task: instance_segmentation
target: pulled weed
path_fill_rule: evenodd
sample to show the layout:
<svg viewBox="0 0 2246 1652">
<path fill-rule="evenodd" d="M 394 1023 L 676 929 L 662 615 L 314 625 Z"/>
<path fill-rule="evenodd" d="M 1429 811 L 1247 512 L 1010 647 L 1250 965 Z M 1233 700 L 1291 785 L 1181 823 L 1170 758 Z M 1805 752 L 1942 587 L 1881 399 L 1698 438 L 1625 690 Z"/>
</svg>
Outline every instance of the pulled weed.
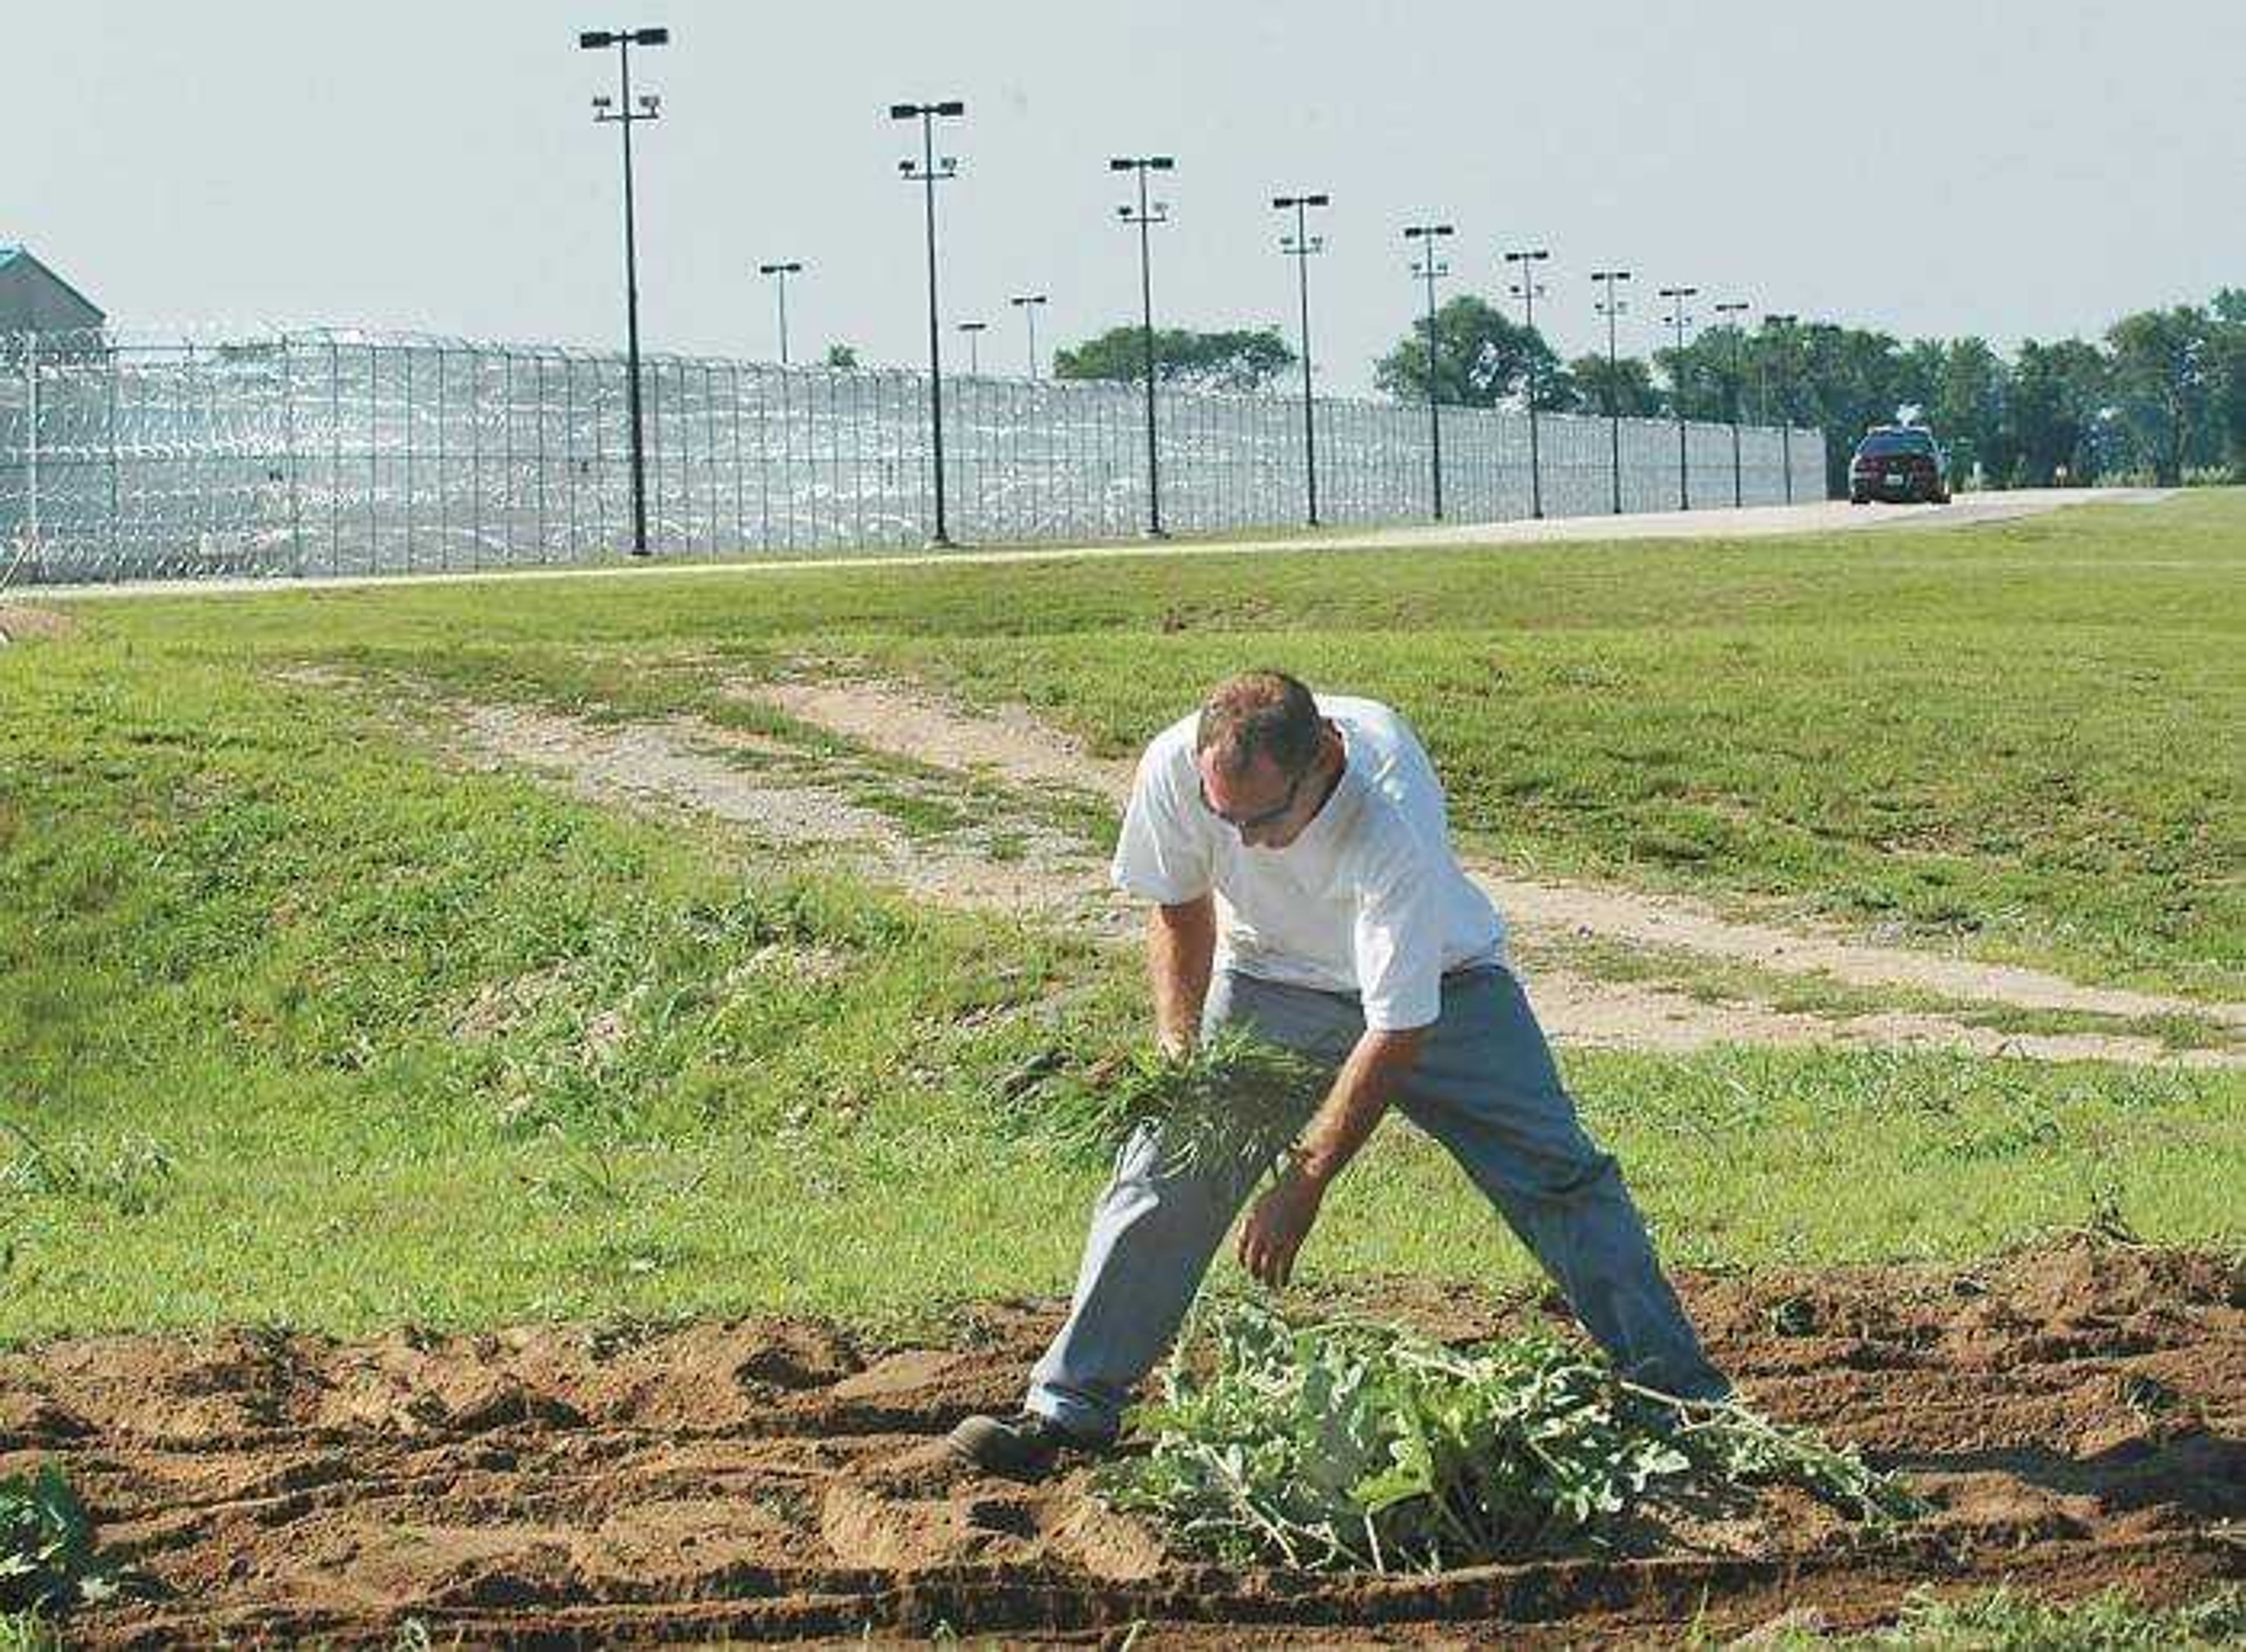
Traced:
<svg viewBox="0 0 2246 1652">
<path fill-rule="evenodd" d="M 1188 1547 L 1230 1563 L 1277 1563 L 1304 1569 L 1446 1567 L 1603 1541 L 1617 1520 L 1657 1495 L 1785 1483 L 1800 1486 L 1857 1519 L 1883 1524 L 1918 1513 L 1917 1499 L 1848 1451 L 1766 1421 L 1738 1404 L 1684 1404 L 1616 1379 L 1599 1358 L 1541 1335 L 1458 1349 L 1419 1334 L 1353 1323 L 1293 1328 L 1265 1308 L 1235 1302 L 1206 1311 L 1163 1373 L 1163 1397 L 1133 1414 L 1152 1449 L 1102 1470 L 1098 1486 L 1115 1508 L 1150 1515 Z"/>
<path fill-rule="evenodd" d="M 1324 1091 L 1331 1075 L 1315 1062 L 1236 1027 L 1222 1028 L 1184 1057 L 1173 1057 L 1150 1046 L 1103 1057 L 1078 1070 L 1052 1052 L 1003 1087 L 1004 1107 L 1018 1131 L 1047 1139 L 1075 1162 L 1100 1163 L 1143 1125 L 1159 1129 L 1162 1163 L 1184 1173 L 1230 1166 L 1252 1174 L 1270 1167 L 1290 1146 Z"/>
</svg>

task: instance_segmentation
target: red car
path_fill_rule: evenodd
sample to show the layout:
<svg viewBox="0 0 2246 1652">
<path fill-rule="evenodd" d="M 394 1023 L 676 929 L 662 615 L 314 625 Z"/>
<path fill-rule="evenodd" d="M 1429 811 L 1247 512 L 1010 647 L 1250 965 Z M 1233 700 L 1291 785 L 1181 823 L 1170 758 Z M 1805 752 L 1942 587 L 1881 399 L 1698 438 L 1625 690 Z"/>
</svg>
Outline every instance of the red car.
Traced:
<svg viewBox="0 0 2246 1652">
<path fill-rule="evenodd" d="M 1858 445 L 1851 460 L 1849 489 L 1851 503 L 1861 505 L 1875 500 L 1947 504 L 1951 497 L 1944 475 L 1944 459 L 1930 432 L 1918 425 L 1873 428 Z"/>
</svg>

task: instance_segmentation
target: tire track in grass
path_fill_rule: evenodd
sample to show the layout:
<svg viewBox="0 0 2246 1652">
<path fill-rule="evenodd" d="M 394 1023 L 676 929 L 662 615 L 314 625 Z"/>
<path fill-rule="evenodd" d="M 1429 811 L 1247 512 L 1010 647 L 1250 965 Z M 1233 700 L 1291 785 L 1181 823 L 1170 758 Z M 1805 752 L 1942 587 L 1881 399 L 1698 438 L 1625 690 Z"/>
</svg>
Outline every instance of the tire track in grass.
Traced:
<svg viewBox="0 0 2246 1652">
<path fill-rule="evenodd" d="M 1648 894 L 1620 888 L 1510 876 L 1487 862 L 1467 860 L 1467 870 L 1492 895 L 1516 934 L 1605 939 L 1687 951 L 1792 975 L 1827 976 L 1855 986 L 1905 988 L 2018 1010 L 2085 1013 L 2125 1018 L 2180 1016 L 2246 1029 L 2246 1004 L 2214 1003 L 2076 982 L 2047 972 L 1857 941 L 1846 936 L 1729 917 L 1690 897 Z M 1024 784 L 1064 784 L 1099 793 L 1120 807 L 1127 795 L 1133 765 L 1095 757 L 1020 706 L 986 714 L 954 706 L 921 690 L 887 682 L 831 682 L 753 684 L 736 690 L 737 696 L 880 751 L 963 770 L 986 770 Z M 1882 1017 L 1906 1035 L 1915 1016 L 1901 1011 Z"/>
<path fill-rule="evenodd" d="M 1103 937 L 1127 943 L 1140 924 L 1137 908 L 1108 887 L 1102 854 L 1092 846 L 1018 809 L 1004 822 L 1004 854 L 987 826 L 937 833 L 909 832 L 880 806 L 854 799 L 850 765 L 690 717 L 616 724 L 518 705 L 459 704 L 438 707 L 474 761 L 530 768 L 604 806 L 680 807 L 740 826 L 778 848 L 830 858 L 933 902 L 1087 928 Z M 2246 1054 L 2227 1049 L 2170 1052 L 2155 1038 L 2098 1032 L 2020 1033 L 1977 1026 L 1935 1012 L 1896 1010 L 1838 1018 L 1743 1002 L 1713 1003 L 1648 982 L 1601 981 L 1543 963 L 1523 970 L 1546 1030 L 1559 1044 L 1684 1053 L 1720 1044 L 1945 1049 L 1983 1056 L 2221 1067 L 2246 1066 Z M 1063 785 L 1113 798 L 1128 769 L 1087 758 L 1024 712 L 978 718 L 895 688 L 764 687 L 740 695 L 876 752 L 1033 790 Z M 1519 886 L 1477 869 L 1523 935 L 1581 933 L 1584 912 L 1660 927 L 1664 945 L 1690 945 L 1670 904 L 1610 892 L 1583 908 L 1508 902 Z M 1789 947 L 1800 970 L 1823 945 L 1770 929 Z M 1700 913 L 1685 931 L 1725 921 Z"/>
</svg>

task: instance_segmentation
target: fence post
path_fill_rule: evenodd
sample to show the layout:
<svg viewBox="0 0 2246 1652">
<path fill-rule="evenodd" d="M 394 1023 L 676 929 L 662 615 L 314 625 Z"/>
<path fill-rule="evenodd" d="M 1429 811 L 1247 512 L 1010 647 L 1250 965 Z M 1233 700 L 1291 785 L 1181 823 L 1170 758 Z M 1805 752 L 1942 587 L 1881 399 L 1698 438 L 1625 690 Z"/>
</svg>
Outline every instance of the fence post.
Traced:
<svg viewBox="0 0 2246 1652">
<path fill-rule="evenodd" d="M 577 554 L 578 537 L 575 479 L 577 461 L 576 457 L 574 398 L 575 357 L 565 353 L 562 358 L 564 370 L 564 426 L 563 438 L 565 496 L 568 521 L 568 555 L 573 561 Z"/>
<path fill-rule="evenodd" d="M 304 574 L 300 491 L 293 382 L 293 364 L 289 336 L 284 332 L 282 337 L 282 362 L 284 423 L 284 461 L 287 477 L 293 575 L 301 580 Z"/>
<path fill-rule="evenodd" d="M 517 457 L 514 443 L 515 421 L 514 362 L 511 350 L 501 348 L 503 439 L 500 456 L 503 487 L 502 534 L 506 561 L 510 566 L 514 562 L 514 519 L 516 508 L 515 470 Z M 539 547 L 539 561 L 545 560 L 542 542 Z"/>
<path fill-rule="evenodd" d="M 28 551 L 37 557 L 40 542 L 39 438 L 40 414 L 37 356 L 39 335 L 28 330 L 21 335 L 24 343 L 27 422 L 26 454 Z"/>
<path fill-rule="evenodd" d="M 413 378 L 414 345 L 409 341 L 400 346 L 405 365 L 405 417 L 403 453 L 403 483 L 405 525 L 405 568 L 408 574 L 415 572 L 416 558 L 414 527 L 414 452 L 417 438 Z"/>
<path fill-rule="evenodd" d="M 471 543 L 471 569 L 481 569 L 481 547 L 483 449 L 482 403 L 483 356 L 471 345 L 467 352 L 471 372 L 470 438 L 472 453 Z"/>
<path fill-rule="evenodd" d="M 545 381 L 546 357 L 541 353 L 534 357 L 534 369 L 533 391 L 535 421 L 534 460 L 537 472 L 536 506 L 536 529 L 541 563 L 546 560 L 548 540 Z"/>
<path fill-rule="evenodd" d="M 342 573 L 340 542 L 341 469 L 340 371 L 339 344 L 331 336 L 327 343 L 330 357 L 330 560 L 329 571 L 331 574 Z"/>
<path fill-rule="evenodd" d="M 735 493 L 734 548 L 737 554 L 745 548 L 744 462 L 740 428 L 741 418 L 739 363 L 729 362 L 729 397 Z"/>
<path fill-rule="evenodd" d="M 449 504 L 446 442 L 446 425 L 448 405 L 446 380 L 446 347 L 439 341 L 435 352 L 436 380 L 436 407 L 433 448 L 439 518 L 438 542 L 440 570 L 449 570 Z"/>
<path fill-rule="evenodd" d="M 118 433 L 118 350 L 113 343 L 105 343 L 105 436 L 108 467 L 108 545 L 112 578 L 121 573 L 120 467 Z"/>
<path fill-rule="evenodd" d="M 594 359 L 595 374 L 593 387 L 593 472 L 595 486 L 596 537 L 605 546 L 607 539 L 605 459 L 602 435 L 606 412 L 602 358 L 596 356 Z"/>
<path fill-rule="evenodd" d="M 379 574 L 378 489 L 379 486 L 378 359 L 377 346 L 371 341 L 367 348 L 369 376 L 367 389 L 367 431 L 369 438 L 367 520 L 369 534 L 368 571 Z"/>
</svg>

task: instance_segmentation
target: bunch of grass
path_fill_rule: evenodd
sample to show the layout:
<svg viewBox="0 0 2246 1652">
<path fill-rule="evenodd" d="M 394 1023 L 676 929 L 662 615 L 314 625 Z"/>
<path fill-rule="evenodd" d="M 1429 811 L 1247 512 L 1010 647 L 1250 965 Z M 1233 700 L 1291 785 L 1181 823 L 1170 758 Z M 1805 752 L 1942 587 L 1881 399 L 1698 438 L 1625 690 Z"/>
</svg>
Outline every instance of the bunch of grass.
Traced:
<svg viewBox="0 0 2246 1652">
<path fill-rule="evenodd" d="M 1245 1174 L 1268 1171 L 1291 1146 L 1326 1090 L 1331 1073 L 1316 1063 L 1235 1026 L 1221 1029 L 1183 1057 L 1148 1048 L 1103 1059 L 1080 1070 L 1064 1070 L 1018 1087 L 1006 1104 L 1017 1127 L 1047 1139 L 1070 1158 L 1093 1163 L 1106 1159 L 1143 1125 L 1155 1128 L 1161 1164 L 1178 1172 L 1233 1168 Z"/>
<path fill-rule="evenodd" d="M 1848 1451 L 1767 1422 L 1735 1403 L 1687 1406 L 1616 1380 L 1596 1356 L 1541 1335 L 1460 1349 L 1413 1333 L 1350 1322 L 1296 1328 L 1255 1304 L 1228 1302 L 1203 1310 L 1162 1376 L 1162 1397 L 1133 1418 L 1149 1449 L 1104 1468 L 1098 1490 L 1113 1507 L 1150 1516 L 1185 1548 L 1232 1564 L 1279 1564 L 1311 1570 L 1449 1567 L 1592 1544 L 1644 1499 L 1657 1492 L 1791 1482 L 1868 1522 L 1889 1522 L 1917 1512 L 1916 1499 Z"/>
</svg>

